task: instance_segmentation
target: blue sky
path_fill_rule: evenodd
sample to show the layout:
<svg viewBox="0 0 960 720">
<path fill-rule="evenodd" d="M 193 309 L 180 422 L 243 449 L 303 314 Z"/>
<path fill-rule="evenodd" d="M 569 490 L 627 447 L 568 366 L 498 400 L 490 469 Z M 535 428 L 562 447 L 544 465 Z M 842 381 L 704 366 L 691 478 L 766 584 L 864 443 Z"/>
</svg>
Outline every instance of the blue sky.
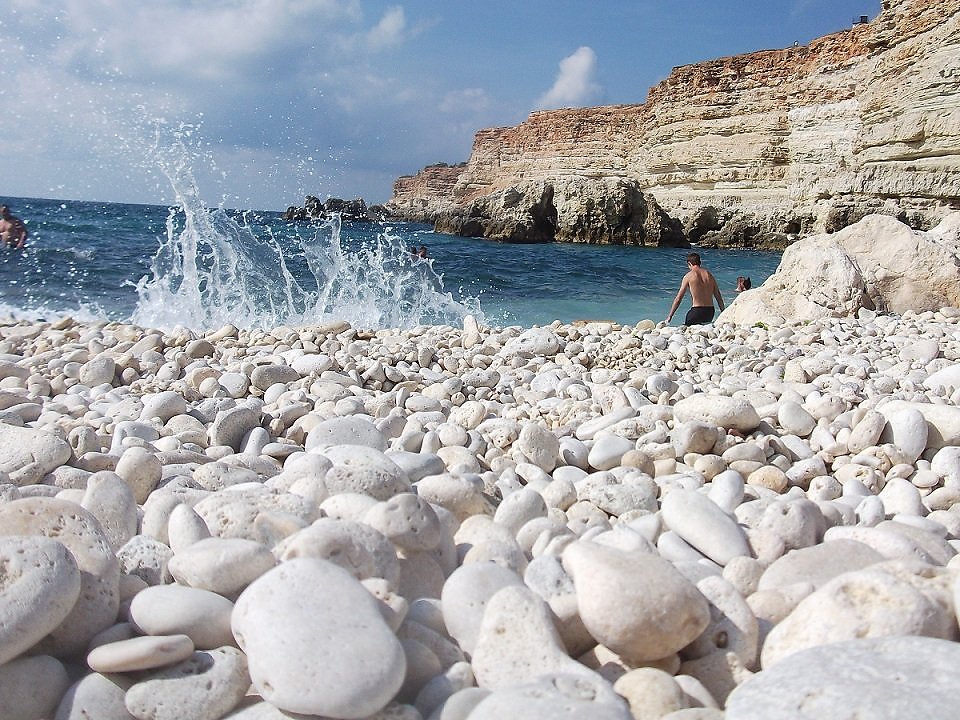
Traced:
<svg viewBox="0 0 960 720">
<path fill-rule="evenodd" d="M 643 102 L 649 89 L 677 66 L 739 53 L 790 46 L 846 28 L 861 15 L 877 16 L 881 0 L 468 0 L 385 2 L 375 0 L 78 0 L 5 0 L 3 62 L 0 66 L 0 137 L 4 138 L 0 195 L 168 204 L 177 200 L 168 175 L 190 173 L 207 204 L 273 210 L 300 203 L 305 194 L 386 202 L 394 179 L 434 162 L 456 163 L 468 159 L 474 133 L 481 128 L 519 124 L 536 108 Z"/>
</svg>

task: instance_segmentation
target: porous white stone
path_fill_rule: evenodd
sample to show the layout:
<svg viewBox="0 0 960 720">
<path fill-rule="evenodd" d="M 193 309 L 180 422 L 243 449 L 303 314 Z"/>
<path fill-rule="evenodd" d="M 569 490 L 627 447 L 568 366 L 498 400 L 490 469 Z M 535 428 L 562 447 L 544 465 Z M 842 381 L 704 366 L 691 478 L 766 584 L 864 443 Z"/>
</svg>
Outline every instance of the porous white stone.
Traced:
<svg viewBox="0 0 960 720">
<path fill-rule="evenodd" d="M 0 537 L 0 633 L 0 665 L 11 660 L 27 650 L 60 625 L 72 610 L 81 590 L 81 575 L 74 557 L 65 546 L 56 540 L 43 537 Z"/>
<path fill-rule="evenodd" d="M 220 648 L 195 652 L 187 658 L 148 677 L 133 684 L 125 693 L 125 706 L 133 716 L 154 720 L 180 720 L 187 717 L 197 720 L 218 720 L 238 704 L 246 693 L 250 683 L 245 655 L 234 647 Z"/>
<path fill-rule="evenodd" d="M 37 649 L 57 656 L 71 654 L 83 650 L 92 637 L 115 621 L 119 607 L 119 563 L 99 523 L 94 516 L 77 504 L 62 499 L 43 497 L 27 497 L 0 505 L 0 536 L 37 536 L 54 538 L 65 546 L 73 556 L 80 574 L 80 592 L 66 617 L 39 645 Z"/>
<path fill-rule="evenodd" d="M 960 660 L 960 646 L 955 642 L 924 637 L 874 637 L 827 644 L 799 651 L 751 678 L 734 690 L 726 701 L 727 720 L 794 720 L 800 716 L 823 720 L 858 720 L 864 718 L 941 718 L 955 703 L 955 675 L 953 669 Z"/>
<path fill-rule="evenodd" d="M 678 401 L 674 407 L 674 415 L 679 422 L 698 421 L 711 423 L 719 427 L 749 432 L 756 428 L 760 423 L 760 419 L 753 405 L 747 399 L 702 393 L 698 393 Z"/>
<path fill-rule="evenodd" d="M 949 571 L 913 561 L 891 561 L 840 575 L 829 581 L 799 603 L 793 611 L 770 631 L 762 648 L 761 663 L 765 669 L 794 653 L 813 646 L 858 638 L 913 635 L 953 639 L 956 634 L 956 617 L 952 611 L 951 576 Z"/>
<path fill-rule="evenodd" d="M 508 585 L 497 592 L 488 600 L 472 654 L 471 664 L 479 687 L 495 690 L 529 682 L 546 673 L 556 673 L 594 677 L 596 673 L 569 657 L 553 622 L 548 604 L 522 583 Z"/>
</svg>

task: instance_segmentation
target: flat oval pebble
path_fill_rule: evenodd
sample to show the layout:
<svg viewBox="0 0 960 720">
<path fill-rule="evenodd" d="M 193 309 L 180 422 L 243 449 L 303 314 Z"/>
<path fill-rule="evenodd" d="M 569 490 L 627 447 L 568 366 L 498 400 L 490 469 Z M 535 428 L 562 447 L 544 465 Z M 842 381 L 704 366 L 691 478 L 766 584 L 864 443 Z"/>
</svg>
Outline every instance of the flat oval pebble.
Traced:
<svg viewBox="0 0 960 720">
<path fill-rule="evenodd" d="M 402 685 L 407 669 L 402 646 L 381 616 L 374 599 L 360 583 L 342 568 L 323 560 L 301 558 L 287 561 L 252 583 L 237 600 L 232 622 L 235 636 L 247 655 L 252 683 L 264 699 L 287 711 L 346 719 L 367 717 L 385 707 Z"/>
<path fill-rule="evenodd" d="M 230 600 L 211 591 L 173 584 L 148 587 L 136 594 L 130 604 L 128 612 L 130 621 L 141 632 L 148 635 L 188 635 L 197 649 L 205 650 L 235 644 L 231 628 L 231 616 L 234 605 Z"/>
<path fill-rule="evenodd" d="M 694 490 L 678 489 L 666 493 L 661 502 L 661 512 L 665 524 L 685 541 L 705 555 L 719 564 L 724 565 L 735 557 L 752 555 L 746 536 L 733 517 L 725 512 L 705 494 Z"/>
<path fill-rule="evenodd" d="M 470 720 L 502 720 L 506 718 L 523 718 L 527 720 L 554 720 L 558 718 L 580 718 L 594 720 L 632 720 L 633 716 L 625 702 L 604 682 L 578 674 L 572 675 L 548 673 L 530 682 L 519 684 L 495 691 L 475 705 L 469 714 Z"/>
<path fill-rule="evenodd" d="M 109 673 L 137 671 L 160 667 L 178 662 L 190 656 L 194 650 L 194 644 L 187 635 L 172 635 L 168 636 L 142 636 L 99 645 L 87 655 L 87 665 L 96 672 Z"/>
</svg>

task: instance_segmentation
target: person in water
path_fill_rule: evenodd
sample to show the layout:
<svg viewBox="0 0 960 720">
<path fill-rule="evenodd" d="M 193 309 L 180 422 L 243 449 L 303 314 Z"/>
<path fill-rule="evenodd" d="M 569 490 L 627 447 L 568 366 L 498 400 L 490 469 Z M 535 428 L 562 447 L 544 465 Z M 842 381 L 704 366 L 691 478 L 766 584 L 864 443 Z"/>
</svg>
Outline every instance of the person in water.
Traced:
<svg viewBox="0 0 960 720">
<path fill-rule="evenodd" d="M 742 292 L 751 289 L 752 285 L 751 281 L 749 277 L 742 276 L 738 276 L 737 283 L 736 292 Z"/>
<path fill-rule="evenodd" d="M 421 245 L 417 254 L 419 258 L 424 259 L 428 258 L 428 253 L 426 245 Z"/>
<path fill-rule="evenodd" d="M 711 322 L 714 317 L 715 311 L 712 300 L 716 298 L 721 312 L 726 307 L 715 278 L 709 271 L 701 267 L 701 259 L 698 253 L 688 253 L 687 258 L 688 271 L 683 277 L 679 291 L 673 302 L 667 320 L 667 324 L 671 321 L 685 294 L 689 291 L 691 295 L 692 305 L 685 318 L 685 325 L 704 324 Z"/>
<path fill-rule="evenodd" d="M 23 221 L 19 218 L 11 214 L 7 205 L 0 205 L 0 240 L 6 246 L 20 249 L 24 248 L 29 233 Z"/>
</svg>

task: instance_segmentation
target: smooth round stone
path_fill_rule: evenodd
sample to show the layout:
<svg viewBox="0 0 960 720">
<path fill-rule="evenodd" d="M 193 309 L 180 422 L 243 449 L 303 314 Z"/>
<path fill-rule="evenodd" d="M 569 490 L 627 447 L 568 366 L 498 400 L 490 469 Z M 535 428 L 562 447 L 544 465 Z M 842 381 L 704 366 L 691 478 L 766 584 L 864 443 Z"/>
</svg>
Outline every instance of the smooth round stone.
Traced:
<svg viewBox="0 0 960 720">
<path fill-rule="evenodd" d="M 596 640 L 628 660 L 639 662 L 664 658 L 686 646 L 702 633 L 710 622 L 709 603 L 695 586 L 659 555 L 641 552 L 627 552 L 581 539 L 567 546 L 562 555 L 563 567 L 574 580 L 578 605 L 583 623 Z M 665 615 L 663 608 L 671 608 Z"/>
<path fill-rule="evenodd" d="M 515 536 L 522 526 L 531 520 L 542 517 L 547 516 L 547 507 L 541 494 L 528 486 L 512 492 L 502 500 L 494 515 L 494 522 L 505 527 Z"/>
<path fill-rule="evenodd" d="M 15 537 L 0 537 L 0 637 L 0 665 L 11 660 L 27 650 L 60 625 L 73 608 L 81 590 L 81 575 L 73 556 L 65 546 L 56 540 L 40 537 Z"/>
<path fill-rule="evenodd" d="M 528 458 L 530 462 L 549 473 L 556 467 L 559 456 L 560 442 L 553 432 L 538 423 L 528 423 L 523 425 L 515 446 Z"/>
<path fill-rule="evenodd" d="M 777 419 L 780 426 L 785 432 L 796 435 L 800 437 L 805 437 L 809 436 L 816 426 L 816 419 L 799 404 L 792 401 L 784 401 L 779 404 L 777 412 Z"/>
<path fill-rule="evenodd" d="M 502 351 L 504 357 L 517 354 L 532 356 L 540 355 L 549 357 L 557 354 L 561 346 L 561 342 L 553 330 L 546 328 L 532 328 L 507 342 Z"/>
<path fill-rule="evenodd" d="M 861 453 L 868 448 L 877 445 L 887 423 L 887 419 L 880 413 L 874 410 L 869 410 L 853 428 L 846 444 L 851 454 Z"/>
<path fill-rule="evenodd" d="M 916 486 L 908 480 L 901 478 L 891 478 L 882 489 L 878 496 L 883 504 L 885 516 L 900 514 L 915 516 L 923 516 L 926 512 L 920 493 Z"/>
<path fill-rule="evenodd" d="M 470 563 L 460 567 L 449 576 L 443 586 L 440 598 L 442 609 L 444 625 L 450 636 L 457 640 L 460 647 L 467 653 L 473 652 L 488 601 L 500 590 L 510 585 L 520 585 L 524 581 L 518 574 L 495 563 Z"/>
<path fill-rule="evenodd" d="M 940 405 L 923 402 L 913 402 L 902 400 L 893 400 L 879 404 L 876 409 L 887 418 L 889 422 L 893 421 L 896 415 L 905 410 L 914 410 L 920 413 L 926 422 L 927 432 L 927 448 L 937 449 L 947 446 L 954 446 L 960 444 L 960 407 L 952 405 Z M 887 441 L 882 435 L 881 440 Z"/>
<path fill-rule="evenodd" d="M 80 504 L 95 516 L 100 523 L 112 548 L 118 549 L 131 539 L 137 532 L 139 519 L 137 502 L 130 488 L 118 474 L 108 471 L 100 471 L 92 474 L 87 480 L 86 491 Z"/>
<path fill-rule="evenodd" d="M 710 500 L 725 512 L 732 513 L 743 500 L 745 485 L 743 476 L 734 471 L 723 471 L 713 477 L 708 496 Z"/>
<path fill-rule="evenodd" d="M 960 447 L 952 446 L 939 449 L 933 457 L 930 464 L 930 470 L 943 478 L 960 482 Z"/>
<path fill-rule="evenodd" d="M 80 574 L 80 592 L 68 615 L 41 643 L 38 649 L 57 656 L 71 654 L 84 650 L 92 637 L 115 622 L 119 607 L 119 563 L 99 523 L 94 516 L 78 504 L 54 498 L 34 497 L 16 500 L 0 505 L 0 536 L 44 536 L 54 538 L 65 546 L 73 556 Z"/>
<path fill-rule="evenodd" d="M 710 604 L 711 622 L 700 636 L 684 650 L 684 657 L 688 659 L 704 658 L 714 654 L 718 651 L 722 653 L 735 653 L 740 663 L 746 668 L 754 668 L 756 664 L 759 639 L 759 631 L 757 619 L 749 606 L 733 585 L 721 576 L 709 575 L 696 582 L 696 587 L 707 599 Z"/>
<path fill-rule="evenodd" d="M 376 577 L 383 579 L 395 587 L 400 579 L 401 571 L 395 548 L 382 533 L 365 523 L 344 519 L 325 517 L 284 539 L 274 549 L 274 554 L 283 561 L 304 557 L 322 559 L 336 564 L 359 580 Z"/>
<path fill-rule="evenodd" d="M 416 483 L 417 494 L 433 505 L 437 505 L 450 511 L 461 522 L 476 514 L 494 515 L 494 509 L 483 493 L 484 487 L 482 479 L 478 475 L 468 474 L 460 475 L 444 473 L 425 477 Z"/>
<path fill-rule="evenodd" d="M 213 537 L 196 542 L 178 553 L 169 561 L 168 568 L 172 576 L 180 583 L 188 586 L 207 590 L 229 597 L 241 591 L 252 581 L 274 567 L 276 561 L 269 549 L 255 541 L 239 538 L 228 539 Z"/>
<path fill-rule="evenodd" d="M 87 655 L 87 663 L 92 671 L 105 673 L 128 672 L 146 670 L 172 664 L 190 657 L 194 650 L 193 642 L 187 635 L 171 635 L 169 636 L 142 636 L 103 644 L 96 647 Z"/>
<path fill-rule="evenodd" d="M 45 475 L 68 462 L 72 453 L 70 444 L 56 435 L 45 430 L 25 427 L 18 427 L 0 422 L 0 472 L 5 473 L 11 483 L 20 486 L 40 482 Z"/>
<path fill-rule="evenodd" d="M 190 505 L 186 503 L 182 503 L 175 506 L 170 514 L 167 529 L 168 545 L 177 554 L 196 542 L 211 537 L 208 526 Z"/>
<path fill-rule="evenodd" d="M 719 427 L 749 432 L 755 429 L 760 423 L 760 418 L 752 404 L 747 399 L 698 393 L 680 400 L 674 405 L 674 416 L 678 422 L 698 421 L 710 423 Z"/>
<path fill-rule="evenodd" d="M 745 535 L 733 517 L 725 512 L 706 495 L 696 490 L 675 489 L 668 492 L 661 501 L 661 514 L 665 525 L 690 545 L 718 564 L 725 565 L 732 557 L 752 555 Z"/>
<path fill-rule="evenodd" d="M 758 584 L 759 590 L 774 590 L 784 588 L 799 582 L 810 582 L 816 587 L 820 587 L 828 581 L 846 572 L 863 569 L 879 562 L 883 562 L 886 558 L 869 546 L 855 540 L 839 539 L 792 551 L 774 561 L 761 575 Z"/>
<path fill-rule="evenodd" d="M 347 492 L 365 494 L 378 500 L 387 500 L 397 494 L 411 491 L 409 480 L 399 466 L 380 450 L 372 447 L 357 445 L 337 445 L 323 448 L 323 453 L 332 463 L 332 467 L 327 471 L 324 480 L 331 495 Z"/>
<path fill-rule="evenodd" d="M 48 655 L 35 655 L 15 659 L 0 666 L 0 717 L 11 720 L 44 720 L 52 717 L 62 697 L 71 683 L 66 670 L 60 661 Z"/>
<path fill-rule="evenodd" d="M 570 657 L 556 628 L 550 608 L 545 601 L 522 583 L 503 587 L 488 600 L 472 655 L 471 664 L 479 687 L 494 690 L 532 681 L 545 673 L 555 673 L 596 677 L 596 673 Z"/>
<path fill-rule="evenodd" d="M 296 381 L 300 379 L 300 373 L 294 368 L 288 365 L 276 364 L 266 364 L 255 367 L 251 373 L 250 378 L 251 385 L 261 390 L 266 390 L 276 383 L 288 384 Z"/>
<path fill-rule="evenodd" d="M 686 695 L 671 675 L 657 668 L 649 667 L 641 667 L 627 672 L 615 681 L 613 688 L 616 692 L 627 700 L 634 718 L 661 718 L 669 713 L 689 707 Z"/>
<path fill-rule="evenodd" d="M 241 405 L 230 409 L 219 411 L 208 429 L 209 442 L 211 446 L 221 445 L 230 447 L 236 452 L 240 452 L 242 439 L 255 427 L 259 426 L 261 418 L 261 412 L 251 407 Z M 221 377 L 221 385 L 225 379 Z"/>
<path fill-rule="evenodd" d="M 594 443 L 589 452 L 587 460 L 590 466 L 600 471 L 609 470 L 619 466 L 622 455 L 634 449 L 634 441 L 609 433 L 602 433 L 595 438 Z"/>
<path fill-rule="evenodd" d="M 188 411 L 186 401 L 180 393 L 173 391 L 164 391 L 143 397 L 143 407 L 140 414 L 140 419 L 147 421 L 153 418 L 158 418 L 162 423 L 166 423 L 171 417 L 184 414 Z"/>
<path fill-rule="evenodd" d="M 146 679 L 132 685 L 125 694 L 125 706 L 134 717 L 155 720 L 181 720 L 186 717 L 195 720 L 218 720 L 239 703 L 249 687 L 246 656 L 234 647 L 222 647 L 216 649 L 195 652 L 186 659 L 151 675 Z"/>
<path fill-rule="evenodd" d="M 137 504 L 143 505 L 149 496 L 159 484 L 162 478 L 162 462 L 156 455 L 145 448 L 133 446 L 125 449 L 117 462 L 115 473 L 125 481 L 130 488 Z"/>
<path fill-rule="evenodd" d="M 332 360 L 329 356 L 322 354 L 306 354 L 293 359 L 290 364 L 301 376 L 307 376 L 311 374 L 319 374 L 331 368 L 333 364 Z"/>
<path fill-rule="evenodd" d="M 694 421 L 675 424 L 670 438 L 675 449 L 677 457 L 682 457 L 688 453 L 696 453 L 703 454 L 710 453 L 715 445 L 720 435 L 719 429 L 712 424 Z"/>
<path fill-rule="evenodd" d="M 956 706 L 956 668 L 960 662 L 960 644 L 951 641 L 922 637 L 885 637 L 852 640 L 810 648 L 796 653 L 742 683 L 728 697 L 725 709 L 727 720 L 796 720 L 800 718 L 823 720 L 863 720 L 867 718 L 944 718 L 946 709 Z"/>
<path fill-rule="evenodd" d="M 469 713 L 470 720 L 502 720 L 506 718 L 523 718 L 527 720 L 555 720 L 560 717 L 574 720 L 630 720 L 634 718 L 624 700 L 616 694 L 607 682 L 599 677 L 593 678 L 577 674 L 554 673 L 550 672 L 528 682 L 497 690 L 479 702 Z"/>
<path fill-rule="evenodd" d="M 130 683 L 125 681 L 122 676 L 115 675 L 107 676 L 92 671 L 70 687 L 63 697 L 55 715 L 55 720 L 130 720 L 131 716 L 127 710 L 124 701 L 125 693 Z"/>
<path fill-rule="evenodd" d="M 914 561 L 892 561 L 845 573 L 829 581 L 801 601 L 791 613 L 773 628 L 767 636 L 761 655 L 762 667 L 766 669 L 791 654 L 810 647 L 857 638 L 916 635 L 953 639 L 956 633 L 956 617 L 952 609 L 951 572 L 945 568 L 938 568 Z"/>
<path fill-rule="evenodd" d="M 103 384 L 112 384 L 116 373 L 116 363 L 114 359 L 108 356 L 98 355 L 87 362 L 80 368 L 79 378 L 81 383 L 89 387 L 93 387 Z"/>
<path fill-rule="evenodd" d="M 398 547 L 410 552 L 433 550 L 441 543 L 441 525 L 436 513 L 429 503 L 413 493 L 401 493 L 372 507 L 365 515 L 364 522 L 381 533 Z"/>
<path fill-rule="evenodd" d="M 234 635 L 247 655 L 251 680 L 258 693 L 267 701 L 287 711 L 346 719 L 364 718 L 383 709 L 402 686 L 406 671 L 406 661 L 402 646 L 385 622 L 372 595 L 345 570 L 327 561 L 306 558 L 287 561 L 252 583 L 238 600 L 233 616 Z"/>
<path fill-rule="evenodd" d="M 347 417 L 337 417 L 322 421 L 309 431 L 304 447 L 308 450 L 319 449 L 343 445 L 347 446 L 354 445 L 368 447 L 383 452 L 388 446 L 387 439 L 371 421 L 361 417 L 345 416 Z"/>
<path fill-rule="evenodd" d="M 136 594 L 131 602 L 128 613 L 130 621 L 141 633 L 149 635 L 173 635 L 182 634 L 190 637 L 195 647 L 202 650 L 235 644 L 230 624 L 233 603 L 225 597 L 206 590 L 170 584 L 149 587 Z"/>
</svg>

